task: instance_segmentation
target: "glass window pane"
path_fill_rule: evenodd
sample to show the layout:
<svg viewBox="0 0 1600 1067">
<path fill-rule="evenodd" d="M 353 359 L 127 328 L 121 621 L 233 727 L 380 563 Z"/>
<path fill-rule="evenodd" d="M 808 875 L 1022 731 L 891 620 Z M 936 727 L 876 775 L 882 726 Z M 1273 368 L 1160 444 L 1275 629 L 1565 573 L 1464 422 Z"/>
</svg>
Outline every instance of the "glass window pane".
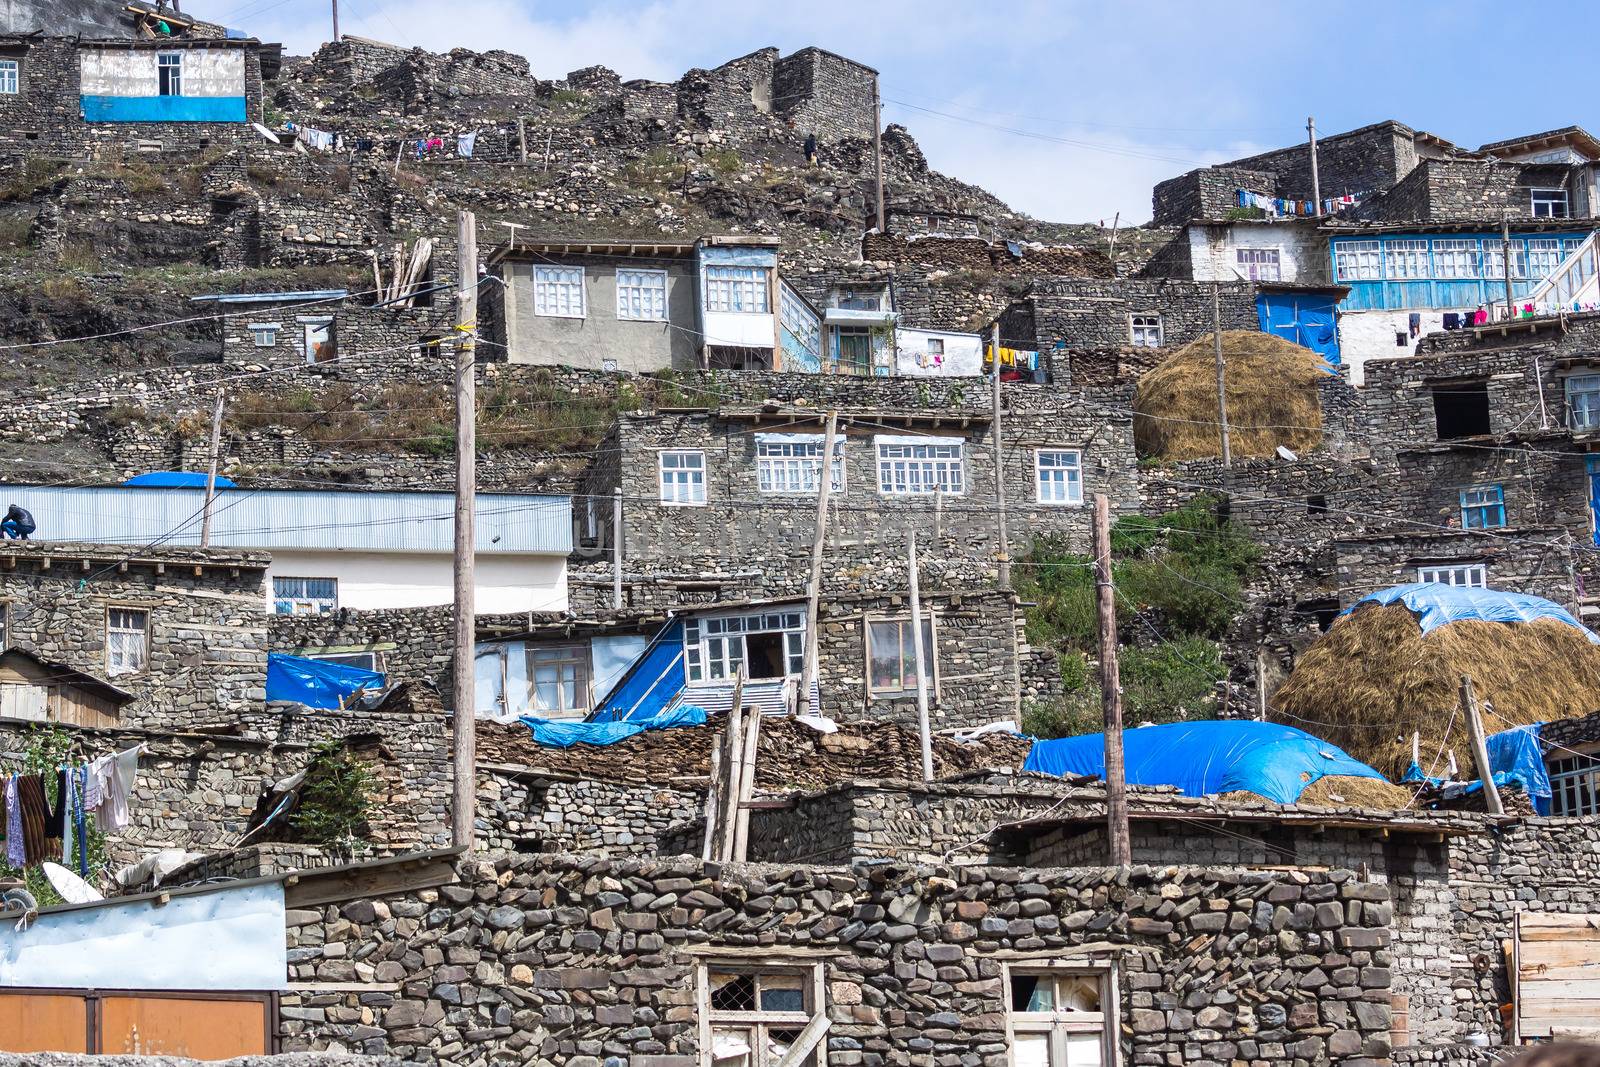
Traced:
<svg viewBox="0 0 1600 1067">
<path fill-rule="evenodd" d="M 801 1012 L 805 1010 L 805 1000 L 803 978 L 799 975 L 769 975 L 761 975 L 760 984 L 760 1008 L 764 1011 L 788 1011 Z"/>
<path fill-rule="evenodd" d="M 1102 1060 L 1102 1036 L 1094 1033 L 1066 1033 L 1062 1035 L 1067 1053 L 1065 1067 L 1100 1067 Z"/>
<path fill-rule="evenodd" d="M 1014 1067 L 1055 1067 L 1050 1063 L 1049 1050 L 1049 1033 L 1017 1033 L 1014 1040 L 1013 1057 Z"/>
</svg>

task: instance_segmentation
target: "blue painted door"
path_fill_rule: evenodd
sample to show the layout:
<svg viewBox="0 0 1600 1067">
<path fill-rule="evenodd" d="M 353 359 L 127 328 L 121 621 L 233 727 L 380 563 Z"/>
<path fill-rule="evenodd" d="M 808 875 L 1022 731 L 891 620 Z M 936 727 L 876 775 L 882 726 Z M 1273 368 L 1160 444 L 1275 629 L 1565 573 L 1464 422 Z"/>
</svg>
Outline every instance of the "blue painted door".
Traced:
<svg viewBox="0 0 1600 1067">
<path fill-rule="evenodd" d="M 1330 364 L 1337 365 L 1341 359 L 1336 326 L 1334 298 L 1330 295 L 1313 293 L 1263 293 L 1257 295 L 1258 315 L 1262 332 L 1271 333 L 1314 351 Z"/>
<path fill-rule="evenodd" d="M 1591 512 L 1592 539 L 1596 545 L 1600 547 L 1600 456 L 1588 456 L 1586 460 L 1586 468 L 1589 479 L 1589 501 Z"/>
</svg>

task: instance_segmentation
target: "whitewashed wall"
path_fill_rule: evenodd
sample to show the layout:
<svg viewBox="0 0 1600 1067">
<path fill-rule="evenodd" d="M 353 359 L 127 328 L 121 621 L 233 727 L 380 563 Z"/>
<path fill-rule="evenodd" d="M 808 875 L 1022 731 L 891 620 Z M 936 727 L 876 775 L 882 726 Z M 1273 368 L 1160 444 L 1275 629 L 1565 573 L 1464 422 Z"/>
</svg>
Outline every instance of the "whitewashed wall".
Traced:
<svg viewBox="0 0 1600 1067">
<path fill-rule="evenodd" d="M 902 327 L 895 330 L 896 349 L 894 373 L 901 376 L 920 377 L 969 377 L 982 375 L 982 338 L 976 334 L 947 332 Z M 934 365 L 926 362 L 927 341 L 931 339 L 942 339 L 944 343 L 944 358 L 942 364 Z"/>
<path fill-rule="evenodd" d="M 328 551 L 274 550 L 266 584 L 270 604 L 272 577 L 337 578 L 338 607 L 359 610 L 375 610 L 449 604 L 453 598 L 453 561 L 450 553 L 371 553 Z M 476 560 L 476 611 L 481 614 L 564 610 L 568 607 L 566 557 L 553 555 L 479 553 Z"/>
<path fill-rule="evenodd" d="M 158 51 L 143 49 L 85 48 L 80 53 L 81 94 L 86 96 L 151 97 L 159 95 Z M 173 49 L 183 56 L 182 73 L 182 95 L 189 97 L 241 97 L 246 95 L 244 50 L 235 48 L 219 49 Z"/>
</svg>

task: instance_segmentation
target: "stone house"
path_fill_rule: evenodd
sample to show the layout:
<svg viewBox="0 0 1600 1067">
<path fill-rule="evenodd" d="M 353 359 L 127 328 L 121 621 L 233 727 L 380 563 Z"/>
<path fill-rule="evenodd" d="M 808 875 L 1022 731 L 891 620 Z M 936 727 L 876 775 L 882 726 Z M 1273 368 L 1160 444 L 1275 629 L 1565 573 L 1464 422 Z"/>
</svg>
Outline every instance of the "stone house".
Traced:
<svg viewBox="0 0 1600 1067">
<path fill-rule="evenodd" d="M 1008 305 L 998 318 L 1003 344 L 1037 351 L 1044 360 L 1057 350 L 1181 347 L 1211 332 L 1213 322 L 1213 286 L 1184 278 L 1125 278 L 1113 280 L 1042 277 L 1035 281 L 1025 296 Z M 1256 330 L 1261 327 L 1256 305 L 1256 283 L 1235 281 L 1220 285 L 1221 322 L 1223 330 Z"/>
<path fill-rule="evenodd" d="M 109 701 L 88 724 L 176 731 L 194 727 L 234 725 L 265 700 L 266 637 L 263 587 L 269 563 L 265 555 L 234 550 L 8 540 L 0 552 L 0 588 L 5 646 L 72 669 L 99 685 L 132 696 Z M 84 716 L 55 702 L 42 721 L 83 722 Z M 38 716 L 27 712 L 19 718 L 37 722 Z"/>
</svg>

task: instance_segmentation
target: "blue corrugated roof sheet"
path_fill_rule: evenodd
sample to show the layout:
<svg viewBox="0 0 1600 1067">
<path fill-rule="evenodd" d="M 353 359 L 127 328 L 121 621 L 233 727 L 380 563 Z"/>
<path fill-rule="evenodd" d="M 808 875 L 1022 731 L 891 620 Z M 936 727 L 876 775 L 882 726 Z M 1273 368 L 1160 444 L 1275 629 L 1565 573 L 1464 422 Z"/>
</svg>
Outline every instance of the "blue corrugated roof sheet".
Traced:
<svg viewBox="0 0 1600 1067">
<path fill-rule="evenodd" d="M 454 546 L 453 495 L 446 492 L 231 489 L 219 493 L 213 508 L 212 545 L 219 548 L 258 549 L 331 549 L 400 552 L 450 552 Z M 198 545 L 204 489 L 186 488 L 0 486 L 0 509 L 14 503 L 32 512 L 38 527 L 33 540 L 136 544 Z M 570 497 L 526 494 L 479 493 L 477 497 L 475 530 L 478 553 L 568 554 L 572 547 Z"/>
</svg>

